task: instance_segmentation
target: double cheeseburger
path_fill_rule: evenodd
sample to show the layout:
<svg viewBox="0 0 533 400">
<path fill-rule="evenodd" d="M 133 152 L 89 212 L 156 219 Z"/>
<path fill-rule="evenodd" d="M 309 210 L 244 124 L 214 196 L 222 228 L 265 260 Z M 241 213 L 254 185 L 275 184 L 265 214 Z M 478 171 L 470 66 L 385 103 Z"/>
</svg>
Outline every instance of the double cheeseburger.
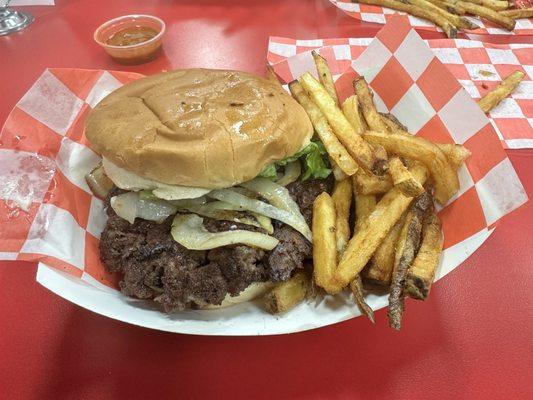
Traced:
<svg viewBox="0 0 533 400">
<path fill-rule="evenodd" d="M 329 170 L 323 147 L 313 140 L 313 128 L 304 110 L 277 83 L 243 72 L 221 70 L 191 69 L 169 72 L 147 77 L 126 85 L 110 94 L 95 107 L 87 120 L 86 135 L 93 149 L 102 156 L 102 162 L 87 177 L 92 189 L 104 199 L 108 218 L 100 240 L 100 258 L 107 270 L 121 275 L 120 287 L 123 293 L 134 298 L 155 300 L 168 312 L 194 308 L 208 308 L 233 304 L 251 299 L 263 293 L 274 283 L 288 280 L 311 256 L 311 232 L 312 204 L 317 195 L 330 189 Z"/>
</svg>

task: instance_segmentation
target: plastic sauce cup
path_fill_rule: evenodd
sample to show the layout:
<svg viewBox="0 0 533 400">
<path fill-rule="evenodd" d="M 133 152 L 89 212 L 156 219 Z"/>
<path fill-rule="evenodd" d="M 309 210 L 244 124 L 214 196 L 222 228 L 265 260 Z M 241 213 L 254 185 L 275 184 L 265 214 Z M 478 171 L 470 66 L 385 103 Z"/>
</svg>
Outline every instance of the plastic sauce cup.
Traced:
<svg viewBox="0 0 533 400">
<path fill-rule="evenodd" d="M 108 21 L 99 26 L 95 31 L 93 37 L 96 43 L 103 47 L 106 52 L 114 59 L 118 62 L 124 64 L 138 64 L 146 62 L 153 59 L 159 55 L 162 45 L 162 37 L 165 32 L 166 27 L 164 21 L 154 16 L 146 15 L 126 15 Z M 108 40 L 115 34 L 121 30 L 135 27 L 146 27 L 151 28 L 158 32 L 157 35 L 144 42 L 124 46 L 120 46 L 107 44 Z"/>
</svg>

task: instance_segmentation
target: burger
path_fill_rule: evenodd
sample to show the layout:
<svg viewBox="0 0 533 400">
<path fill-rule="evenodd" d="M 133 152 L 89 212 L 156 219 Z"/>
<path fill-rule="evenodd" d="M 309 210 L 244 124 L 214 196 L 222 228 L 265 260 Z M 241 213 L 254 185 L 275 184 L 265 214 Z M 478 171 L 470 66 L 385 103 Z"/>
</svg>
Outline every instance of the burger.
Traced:
<svg viewBox="0 0 533 400">
<path fill-rule="evenodd" d="M 94 150 L 102 156 L 102 162 L 86 177 L 93 191 L 104 198 L 107 221 L 100 239 L 100 258 L 108 272 L 120 274 L 120 289 L 126 296 L 156 301 L 167 312 L 196 308 L 222 307 L 253 299 L 276 283 L 285 281 L 302 268 L 311 255 L 311 234 L 312 204 L 318 194 L 331 190 L 330 167 L 322 144 L 313 139 L 313 128 L 303 108 L 277 83 L 248 73 L 227 70 L 189 69 L 158 74 L 129 83 L 108 95 L 91 111 L 86 124 L 86 136 Z"/>
</svg>

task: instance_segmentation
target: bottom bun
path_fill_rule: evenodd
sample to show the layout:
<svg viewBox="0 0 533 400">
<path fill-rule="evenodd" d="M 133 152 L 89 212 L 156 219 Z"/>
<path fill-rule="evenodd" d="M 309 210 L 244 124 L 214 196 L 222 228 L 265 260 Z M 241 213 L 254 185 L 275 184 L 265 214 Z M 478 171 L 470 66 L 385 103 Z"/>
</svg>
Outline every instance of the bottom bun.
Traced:
<svg viewBox="0 0 533 400">
<path fill-rule="evenodd" d="M 261 296 L 274 286 L 273 282 L 266 281 L 268 282 L 255 282 L 250 285 L 236 296 L 232 296 L 228 294 L 226 296 L 220 305 L 216 305 L 208 304 L 199 306 L 200 309 L 216 309 L 229 307 L 241 303 L 249 301 Z"/>
</svg>

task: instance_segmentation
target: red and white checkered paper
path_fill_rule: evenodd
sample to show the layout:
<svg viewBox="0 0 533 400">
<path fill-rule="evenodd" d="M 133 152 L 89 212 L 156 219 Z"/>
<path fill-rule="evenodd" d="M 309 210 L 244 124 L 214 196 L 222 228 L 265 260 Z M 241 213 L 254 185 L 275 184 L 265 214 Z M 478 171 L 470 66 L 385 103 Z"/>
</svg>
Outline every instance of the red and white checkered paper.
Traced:
<svg viewBox="0 0 533 400">
<path fill-rule="evenodd" d="M 316 305 L 303 304 L 282 317 L 271 316 L 253 303 L 244 303 L 225 310 L 187 311 L 168 316 L 160 312 L 154 304 L 128 298 L 117 291 L 117 277 L 106 273 L 99 259 L 98 243 L 106 218 L 102 201 L 92 195 L 84 180 L 84 176 L 100 159 L 89 147 L 84 134 L 84 121 L 90 109 L 109 92 L 141 75 L 120 72 L 70 69 L 50 69 L 45 71 L 18 103 L 8 118 L 0 136 L 0 259 L 39 261 L 37 280 L 58 295 L 95 312 L 138 325 L 174 332 L 226 335 L 258 335 L 294 332 L 331 324 L 359 315 L 357 308 L 345 299 L 329 299 Z M 488 237 L 502 217 L 527 201 L 526 195 L 489 122 L 446 69 L 407 25 L 392 24 L 386 27 L 356 62 L 356 69 L 368 78 L 380 102 L 389 106 L 413 130 L 424 136 L 444 142 L 462 142 L 474 153 L 461 173 L 461 192 L 441 211 L 446 239 L 444 255 L 437 277 L 442 277 L 462 262 Z M 337 80 L 341 96 L 346 97 L 355 72 L 349 71 Z M 293 73 L 312 69 L 309 53 L 297 63 L 290 62 Z M 386 296 L 369 295 L 368 302 L 376 309 L 386 305 Z M 371 60 L 388 60 L 375 69 Z M 404 48 L 406 53 L 397 52 L 393 56 L 390 50 Z M 418 110 L 416 114 L 408 115 L 413 106 Z"/>
<path fill-rule="evenodd" d="M 443 32 L 440 28 L 436 27 L 432 22 L 384 7 L 354 3 L 350 0 L 328 0 L 335 6 L 351 17 L 362 21 L 385 24 L 395 16 L 399 14 L 405 16 L 409 23 L 413 28 Z M 509 35 L 529 35 L 533 34 L 533 18 L 517 19 L 515 27 L 512 31 L 508 31 L 487 20 L 476 17 L 466 16 L 480 28 L 478 29 L 464 31 L 468 34 L 486 34 Z M 523 8 L 532 6 L 530 1 L 528 5 L 524 4 Z"/>
<path fill-rule="evenodd" d="M 504 147 L 510 149 L 533 148 L 533 44 L 519 44 L 499 45 L 463 39 L 438 39 L 425 41 L 433 53 L 447 68 L 473 99 L 478 99 L 497 86 L 501 80 L 516 70 L 520 70 L 527 75 L 515 91 L 490 112 L 489 118 Z M 339 38 L 308 40 L 302 40 L 279 37 L 270 37 L 267 59 L 269 63 L 276 66 L 281 78 L 285 80 L 292 79 L 293 73 L 300 71 L 302 53 L 321 48 L 330 61 L 333 74 L 338 75 L 349 69 L 367 48 L 373 39 L 369 38 Z M 377 48 L 371 52 L 379 51 L 384 59 L 377 58 L 371 60 L 376 66 L 383 65 L 389 55 Z"/>
</svg>

